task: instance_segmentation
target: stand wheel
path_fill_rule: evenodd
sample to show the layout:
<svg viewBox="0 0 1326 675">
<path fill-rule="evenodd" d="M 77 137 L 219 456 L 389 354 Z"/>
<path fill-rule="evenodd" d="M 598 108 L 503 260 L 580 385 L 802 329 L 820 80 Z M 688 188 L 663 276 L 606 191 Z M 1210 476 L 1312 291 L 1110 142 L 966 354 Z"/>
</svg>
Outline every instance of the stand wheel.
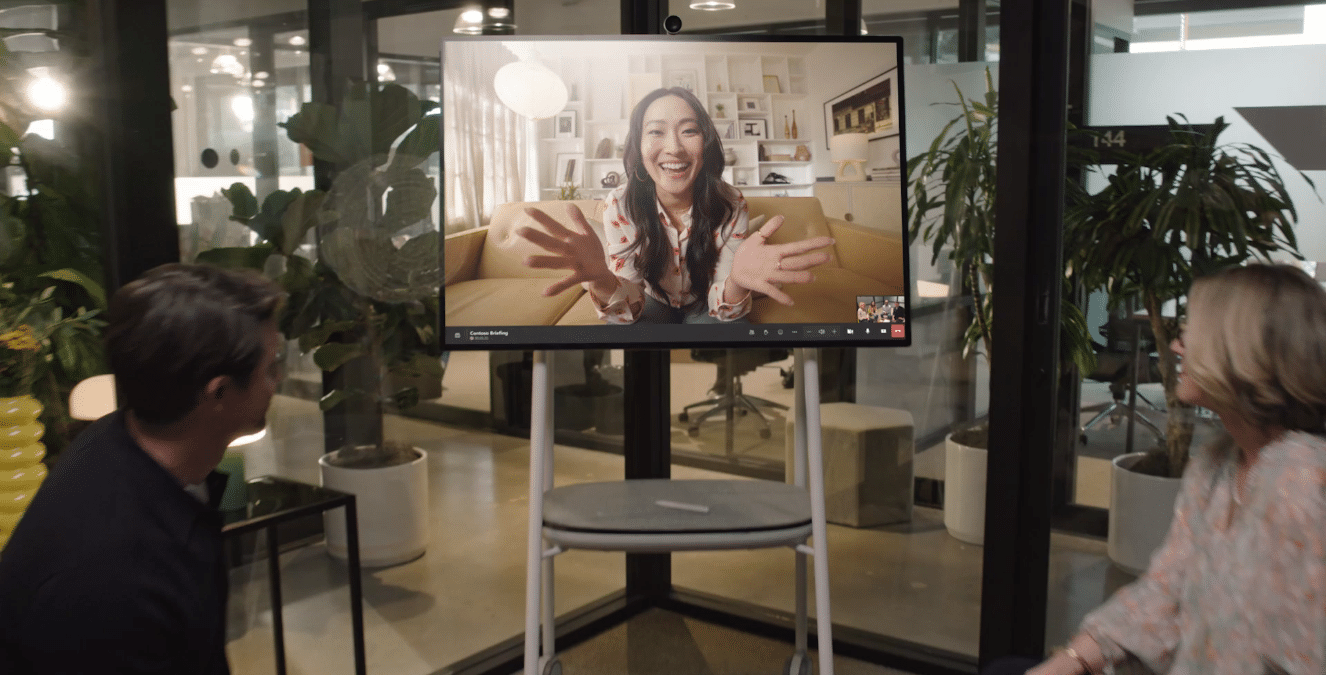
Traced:
<svg viewBox="0 0 1326 675">
<path fill-rule="evenodd" d="M 759 435 L 761 439 L 767 439 L 771 438 L 771 429 L 763 428 L 759 430 Z"/>
<path fill-rule="evenodd" d="M 784 668 L 783 675 L 811 675 L 811 664 L 806 654 L 799 653 L 789 657 Z"/>
<path fill-rule="evenodd" d="M 553 658 L 545 663 L 541 671 L 542 675 L 562 675 L 563 670 L 559 659 Z"/>
<path fill-rule="evenodd" d="M 698 437 L 699 433 L 699 427 L 688 427 L 687 432 L 688 436 L 693 438 Z"/>
<path fill-rule="evenodd" d="M 684 411 L 678 414 L 678 420 L 681 422 L 687 422 L 689 418 L 688 414 Z"/>
</svg>

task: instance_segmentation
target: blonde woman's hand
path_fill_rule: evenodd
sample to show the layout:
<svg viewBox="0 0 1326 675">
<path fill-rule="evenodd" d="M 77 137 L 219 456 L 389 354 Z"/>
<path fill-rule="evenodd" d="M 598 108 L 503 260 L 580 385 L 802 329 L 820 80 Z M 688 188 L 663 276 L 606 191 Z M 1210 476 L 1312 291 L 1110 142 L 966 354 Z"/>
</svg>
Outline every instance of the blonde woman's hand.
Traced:
<svg viewBox="0 0 1326 675">
<path fill-rule="evenodd" d="M 829 252 L 821 250 L 832 245 L 835 241 L 829 237 L 819 237 L 783 244 L 770 244 L 766 241 L 780 228 L 784 220 L 782 216 L 774 216 L 761 229 L 748 235 L 735 254 L 729 281 L 741 288 L 769 296 L 781 304 L 789 306 L 793 304 L 792 298 L 780 290 L 782 284 L 811 282 L 814 278 L 809 270 L 825 263 L 831 258 Z"/>
<path fill-rule="evenodd" d="M 527 226 L 516 229 L 516 234 L 545 250 L 549 254 L 528 256 L 524 262 L 528 267 L 540 269 L 570 269 L 571 274 L 547 287 L 542 294 L 546 297 L 555 295 L 577 284 L 585 282 L 596 285 L 610 285 L 616 280 L 607 266 L 603 244 L 591 227 L 578 207 L 571 204 L 569 212 L 575 228 L 569 229 L 541 210 L 533 208 L 524 209 L 527 214 L 546 229 L 547 233 Z"/>
<path fill-rule="evenodd" d="M 1080 662 L 1064 653 L 1059 652 L 1035 667 L 1027 671 L 1026 675 L 1085 675 L 1085 670 Z"/>
</svg>

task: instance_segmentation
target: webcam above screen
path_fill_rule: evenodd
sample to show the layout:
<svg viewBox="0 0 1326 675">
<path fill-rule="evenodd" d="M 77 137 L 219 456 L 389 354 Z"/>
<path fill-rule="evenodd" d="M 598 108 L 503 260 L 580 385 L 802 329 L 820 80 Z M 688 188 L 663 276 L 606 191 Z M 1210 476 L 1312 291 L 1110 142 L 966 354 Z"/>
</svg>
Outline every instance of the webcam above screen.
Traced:
<svg viewBox="0 0 1326 675">
<path fill-rule="evenodd" d="M 910 277 L 903 160 L 906 156 L 900 38 L 880 37 L 617 36 L 601 38 L 483 36 L 444 40 L 442 47 L 443 175 L 443 343 L 446 349 L 493 349 L 886 346 L 910 346 Z"/>
</svg>

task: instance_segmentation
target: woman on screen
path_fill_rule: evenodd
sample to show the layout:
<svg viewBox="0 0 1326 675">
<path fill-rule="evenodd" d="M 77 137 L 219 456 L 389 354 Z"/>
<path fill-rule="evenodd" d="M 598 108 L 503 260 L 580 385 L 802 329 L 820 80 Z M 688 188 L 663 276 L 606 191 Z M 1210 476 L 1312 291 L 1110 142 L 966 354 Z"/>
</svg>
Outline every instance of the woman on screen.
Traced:
<svg viewBox="0 0 1326 675">
<path fill-rule="evenodd" d="M 535 208 L 527 212 L 549 232 L 521 227 L 516 233 L 547 251 L 548 255 L 531 256 L 526 262 L 530 267 L 572 270 L 570 275 L 548 287 L 544 295 L 554 295 L 579 282 L 589 292 L 599 318 L 609 323 L 716 323 L 743 320 L 751 307 L 751 293 L 762 293 L 789 307 L 793 300 L 779 289 L 782 284 L 811 282 L 811 268 L 829 261 L 831 238 L 821 237 L 775 246 L 766 241 L 782 225 L 782 216 L 774 217 L 758 231 L 748 232 L 747 208 L 741 193 L 723 181 L 723 151 L 718 132 L 700 102 L 686 88 L 657 89 L 643 98 L 632 113 L 624 157 L 626 182 L 606 196 L 602 242 L 579 211 L 572 206 L 573 231 Z"/>
</svg>

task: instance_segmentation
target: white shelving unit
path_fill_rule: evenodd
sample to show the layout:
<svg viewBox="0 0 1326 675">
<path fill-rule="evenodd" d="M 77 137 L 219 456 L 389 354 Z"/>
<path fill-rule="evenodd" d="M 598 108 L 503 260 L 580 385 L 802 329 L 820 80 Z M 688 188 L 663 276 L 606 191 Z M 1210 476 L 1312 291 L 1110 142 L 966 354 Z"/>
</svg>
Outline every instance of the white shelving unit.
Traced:
<svg viewBox="0 0 1326 675">
<path fill-rule="evenodd" d="M 731 53 L 695 55 L 631 55 L 611 64 L 575 56 L 550 65 L 562 75 L 573 95 L 565 110 L 576 115 L 574 136 L 558 138 L 555 119 L 539 123 L 541 158 L 539 185 L 543 199 L 558 199 L 566 182 L 564 167 L 569 154 L 579 163 L 572 180 L 581 198 L 600 198 L 615 186 L 603 186 L 603 178 L 613 172 L 625 180 L 621 154 L 634 104 L 650 91 L 665 86 L 689 86 L 714 121 L 724 146 L 733 150 L 738 160 L 724 169 L 724 178 L 747 194 L 765 196 L 811 196 L 816 181 L 811 160 L 796 160 L 799 146 L 806 148 L 803 157 L 815 150 L 807 125 L 815 112 L 807 101 L 805 67 L 801 57 Z M 765 183 L 775 174 L 784 178 L 788 183 Z M 791 132 L 793 120 L 798 128 L 795 138 Z M 600 148 L 609 149 L 606 157 L 600 156 Z"/>
</svg>

